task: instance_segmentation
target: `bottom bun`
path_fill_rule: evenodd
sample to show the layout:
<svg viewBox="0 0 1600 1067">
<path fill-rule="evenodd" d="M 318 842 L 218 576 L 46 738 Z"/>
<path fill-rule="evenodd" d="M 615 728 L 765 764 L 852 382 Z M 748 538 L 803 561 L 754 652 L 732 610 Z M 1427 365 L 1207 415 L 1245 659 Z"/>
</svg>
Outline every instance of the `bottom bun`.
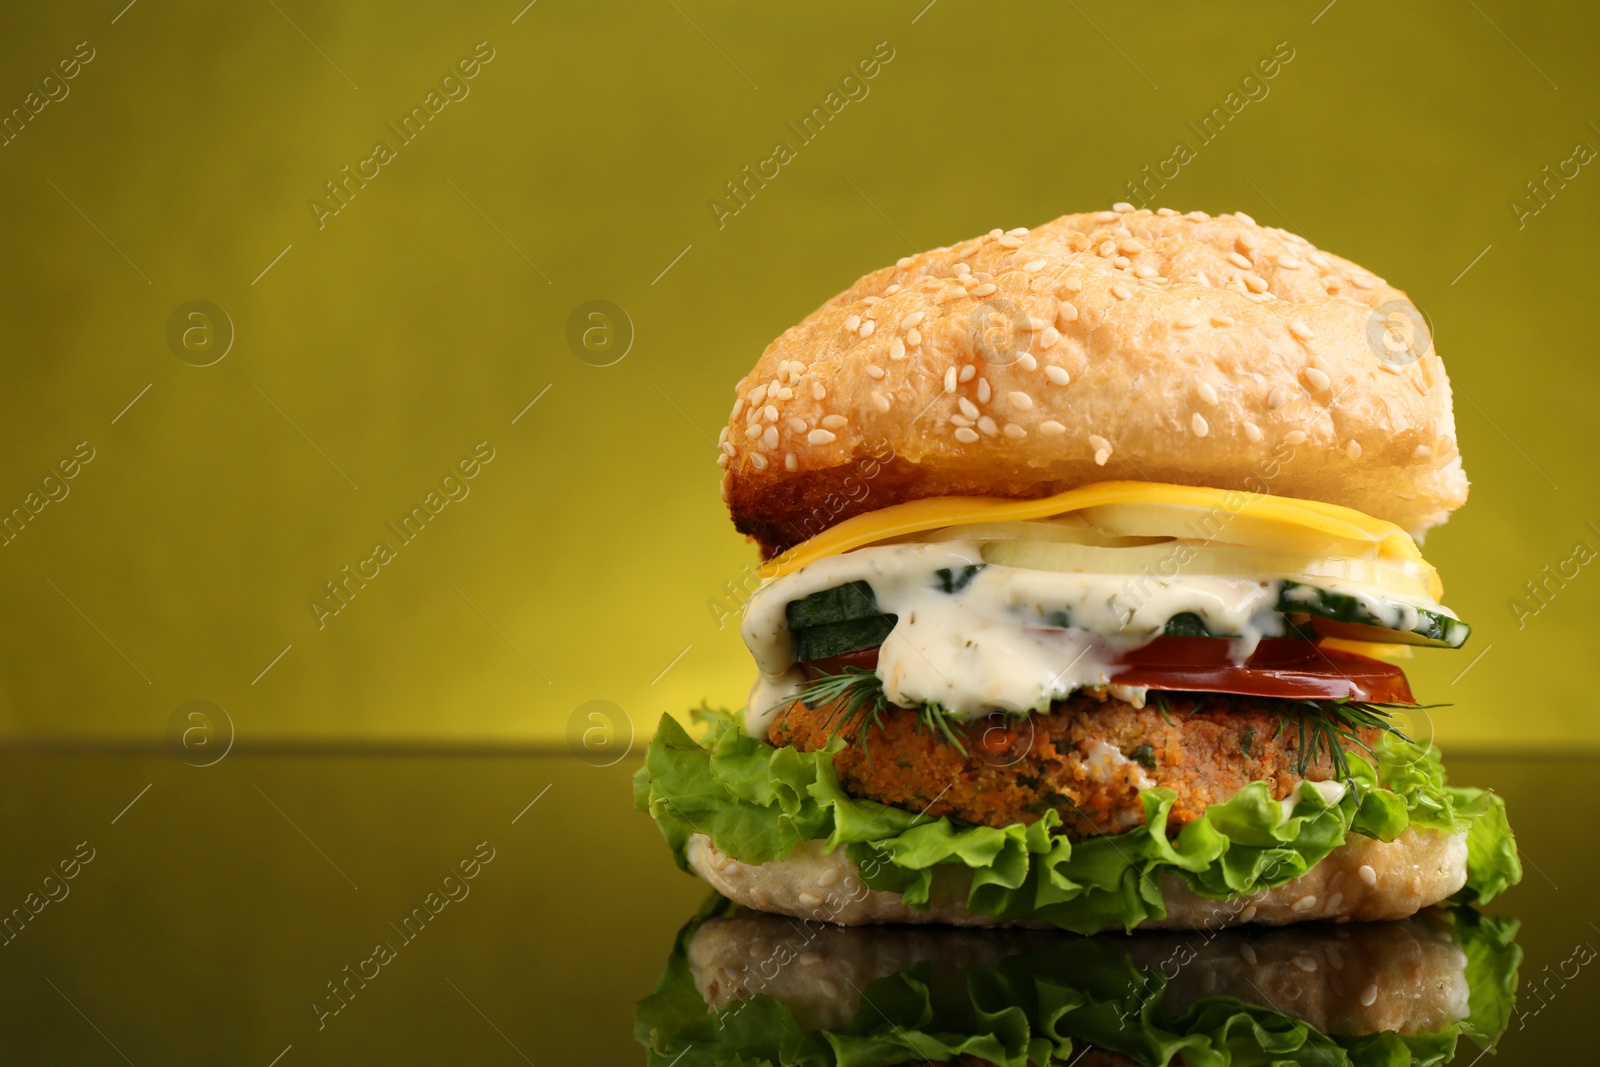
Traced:
<svg viewBox="0 0 1600 1067">
<path fill-rule="evenodd" d="M 1254 922 L 1273 926 L 1306 921 L 1381 921 L 1405 918 L 1456 893 L 1466 883 L 1466 835 L 1412 827 L 1388 843 L 1353 835 L 1305 874 L 1283 885 L 1231 900 L 1214 900 L 1196 895 L 1180 875 L 1165 875 L 1161 884 L 1167 914 L 1164 919 L 1144 921 L 1142 929 L 1212 929 Z M 1048 929 L 1051 924 L 1036 919 L 1004 923 L 966 908 L 970 876 L 964 868 L 941 868 L 936 872 L 927 909 L 913 908 L 901 902 L 900 894 L 869 889 L 842 848 L 826 854 L 817 841 L 803 842 L 788 858 L 755 865 L 740 862 L 718 851 L 704 834 L 694 834 L 686 845 L 690 867 L 722 895 L 748 908 L 848 926 L 896 923 L 937 923 L 961 926 L 1022 926 Z"/>
</svg>

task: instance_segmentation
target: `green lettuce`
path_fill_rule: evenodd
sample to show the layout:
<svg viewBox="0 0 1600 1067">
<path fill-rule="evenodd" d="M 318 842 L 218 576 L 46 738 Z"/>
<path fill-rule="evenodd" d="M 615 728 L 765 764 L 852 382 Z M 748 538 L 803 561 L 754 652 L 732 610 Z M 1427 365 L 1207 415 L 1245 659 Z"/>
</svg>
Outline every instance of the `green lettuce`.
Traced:
<svg viewBox="0 0 1600 1067">
<path fill-rule="evenodd" d="M 1330 1036 L 1293 1017 L 1228 996 L 1203 997 L 1175 1016 L 1161 1008 L 1166 979 L 1159 971 L 1141 971 L 1112 939 L 1068 940 L 963 973 L 937 973 L 926 960 L 865 986 L 856 1015 L 834 1030 L 806 1030 L 787 1004 L 764 994 L 751 996 L 710 1013 L 695 984 L 687 953 L 688 942 L 704 920 L 736 909 L 715 895 L 682 932 L 656 990 L 637 1004 L 635 1035 L 650 1051 L 650 1067 L 758 1067 L 878 1067 L 910 1061 L 947 1062 L 964 1055 L 1004 1067 L 1069 1062 L 1078 1044 L 1109 1050 L 1154 1067 L 1180 1062 L 1191 1067 L 1295 1064 L 1307 1067 L 1423 1067 L 1448 1061 L 1463 1035 L 1480 1048 L 1491 1046 L 1508 1022 L 1521 951 L 1514 943 L 1516 920 L 1485 918 L 1466 906 L 1453 909 L 1454 939 L 1468 957 L 1469 1017 L 1433 1034 Z"/>
<path fill-rule="evenodd" d="M 1084 934 L 1165 916 L 1160 880 L 1166 874 L 1179 874 L 1198 895 L 1221 900 L 1235 899 L 1298 878 L 1354 833 L 1389 842 L 1411 826 L 1468 833 L 1469 875 L 1459 901 L 1485 902 L 1522 877 L 1502 800 L 1491 792 L 1447 785 L 1437 750 L 1385 734 L 1370 762 L 1351 753 L 1349 786 L 1333 804 L 1311 783 L 1302 783 L 1288 818 L 1265 782 L 1254 782 L 1169 837 L 1166 827 L 1176 795 L 1156 787 L 1140 793 L 1146 823 L 1128 832 L 1075 841 L 1055 832 L 1061 821 L 1053 809 L 1033 823 L 994 828 L 918 814 L 845 794 L 831 762 L 843 738 L 812 754 L 770 745 L 745 734 L 728 713 L 702 709 L 695 716 L 710 726 L 704 744 L 696 742 L 675 719 L 664 715 L 634 782 L 635 806 L 653 816 L 682 869 L 688 870 L 685 848 L 692 833 L 705 833 L 720 852 L 752 865 L 786 857 L 803 841 L 819 841 L 827 852 L 846 847 L 868 887 L 900 893 L 907 906 L 926 908 L 937 876 L 969 872 L 968 908 L 1001 919 L 1035 918 Z"/>
</svg>

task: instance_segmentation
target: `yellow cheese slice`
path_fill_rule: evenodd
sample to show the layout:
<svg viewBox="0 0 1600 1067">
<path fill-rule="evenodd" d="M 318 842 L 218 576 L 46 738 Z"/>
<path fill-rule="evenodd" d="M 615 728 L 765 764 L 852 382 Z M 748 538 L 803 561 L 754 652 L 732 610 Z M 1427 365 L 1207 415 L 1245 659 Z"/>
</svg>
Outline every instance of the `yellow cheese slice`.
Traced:
<svg viewBox="0 0 1600 1067">
<path fill-rule="evenodd" d="M 763 580 L 783 576 L 818 560 L 887 539 L 940 528 L 978 523 L 1047 519 L 1103 504 L 1165 504 L 1216 511 L 1221 517 L 1244 515 L 1290 527 L 1311 530 L 1334 538 L 1372 544 L 1379 557 L 1420 566 L 1435 601 L 1443 594 L 1438 579 L 1409 534 L 1397 525 L 1342 506 L 1315 501 L 1221 489 L 1139 481 L 1107 481 L 1042 498 L 1015 500 L 978 497 L 940 497 L 915 500 L 851 517 L 766 562 L 757 573 Z"/>
</svg>

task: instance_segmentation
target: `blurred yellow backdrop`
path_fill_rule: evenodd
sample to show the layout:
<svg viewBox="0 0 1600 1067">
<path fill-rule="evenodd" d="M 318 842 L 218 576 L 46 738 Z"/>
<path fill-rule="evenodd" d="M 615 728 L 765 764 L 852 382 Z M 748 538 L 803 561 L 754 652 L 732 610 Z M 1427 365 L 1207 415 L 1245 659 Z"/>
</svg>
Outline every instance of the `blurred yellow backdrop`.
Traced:
<svg viewBox="0 0 1600 1067">
<path fill-rule="evenodd" d="M 1167 174 L 1153 205 L 1234 211 L 1294 229 L 1405 287 L 1430 319 L 1454 380 L 1472 502 L 1426 546 L 1475 637 L 1461 653 L 1422 653 L 1411 670 L 1440 740 L 1474 748 L 1600 746 L 1595 660 L 1600 572 L 1569 562 L 1579 542 L 1600 551 L 1600 488 L 1586 434 L 1598 385 L 1592 319 L 1597 220 L 1596 11 L 1584 5 L 1310 3 L 1172 7 L 934 2 L 754 6 L 688 1 L 326 6 L 293 0 L 210 8 L 114 0 L 10 8 L 0 38 L 0 218 L 4 218 L 0 510 L 20 509 L 0 548 L 0 734 L 16 739 L 161 740 L 186 700 L 224 707 L 244 744 L 306 739 L 555 743 L 590 724 L 584 704 L 609 700 L 643 733 L 661 712 L 742 699 L 751 671 L 736 634 L 710 607 L 754 559 L 721 509 L 713 444 L 737 380 L 772 337 L 861 274 L 911 251 L 1129 198 L 1129 183 Z M 727 185 L 773 157 L 780 139 L 792 150 L 735 201 Z M 1285 60 L 1270 80 L 1248 77 L 1271 55 Z"/>
</svg>

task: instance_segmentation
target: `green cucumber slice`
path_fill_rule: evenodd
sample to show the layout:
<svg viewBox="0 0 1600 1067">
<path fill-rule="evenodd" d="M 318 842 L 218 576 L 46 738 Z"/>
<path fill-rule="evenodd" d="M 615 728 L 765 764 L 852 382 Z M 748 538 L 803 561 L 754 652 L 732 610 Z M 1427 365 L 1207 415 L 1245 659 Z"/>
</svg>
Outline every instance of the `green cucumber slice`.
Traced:
<svg viewBox="0 0 1600 1067">
<path fill-rule="evenodd" d="M 1375 640 L 1458 648 L 1465 643 L 1471 631 L 1470 625 L 1460 620 L 1430 609 L 1416 608 L 1399 601 L 1378 601 L 1377 611 L 1368 599 L 1289 580 L 1283 580 L 1277 610 L 1292 618 L 1298 616 L 1312 617 L 1317 630 L 1327 636 L 1345 636 L 1359 640 Z M 1404 619 L 1409 612 L 1415 616 L 1408 627 L 1401 629 L 1396 624 L 1396 619 Z M 1322 619 L 1337 626 L 1322 625 Z"/>
<path fill-rule="evenodd" d="M 792 638 L 795 657 L 799 662 L 808 662 L 880 646 L 897 622 L 897 617 L 882 613 L 869 583 L 859 580 L 822 591 L 786 605 L 786 616 Z"/>
</svg>

